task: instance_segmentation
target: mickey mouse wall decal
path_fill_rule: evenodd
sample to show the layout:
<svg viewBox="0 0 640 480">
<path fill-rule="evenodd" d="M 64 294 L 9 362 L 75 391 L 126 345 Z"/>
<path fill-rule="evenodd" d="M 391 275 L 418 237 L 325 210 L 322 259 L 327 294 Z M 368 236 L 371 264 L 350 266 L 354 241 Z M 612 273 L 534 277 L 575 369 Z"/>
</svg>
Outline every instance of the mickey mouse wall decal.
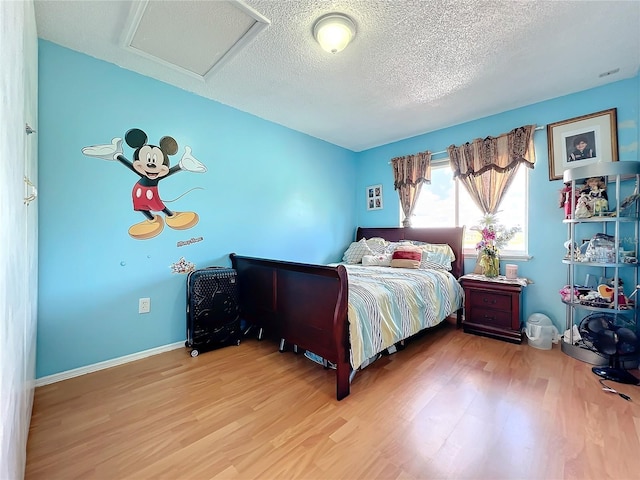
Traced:
<svg viewBox="0 0 640 480">
<path fill-rule="evenodd" d="M 199 220 L 197 213 L 188 211 L 180 212 L 174 212 L 167 208 L 159 195 L 158 188 L 159 181 L 183 170 L 198 173 L 204 173 L 208 168 L 191 155 L 191 148 L 186 146 L 185 151 L 178 165 L 170 167 L 169 156 L 174 155 L 178 152 L 178 144 L 175 139 L 169 136 L 165 136 L 160 139 L 159 146 L 147 144 L 148 137 L 144 131 L 136 128 L 126 131 L 125 140 L 128 146 L 135 149 L 132 162 L 123 156 L 122 138 L 113 138 L 112 143 L 107 145 L 98 145 L 83 147 L 82 152 L 86 156 L 108 160 L 116 160 L 141 177 L 134 186 L 132 192 L 133 208 L 146 216 L 145 220 L 130 227 L 128 231 L 130 236 L 136 239 L 143 240 L 153 238 L 161 233 L 165 223 L 171 228 L 178 230 L 185 230 L 191 228 L 197 224 Z M 161 216 L 152 212 L 163 212 L 165 216 L 164 223 Z"/>
</svg>

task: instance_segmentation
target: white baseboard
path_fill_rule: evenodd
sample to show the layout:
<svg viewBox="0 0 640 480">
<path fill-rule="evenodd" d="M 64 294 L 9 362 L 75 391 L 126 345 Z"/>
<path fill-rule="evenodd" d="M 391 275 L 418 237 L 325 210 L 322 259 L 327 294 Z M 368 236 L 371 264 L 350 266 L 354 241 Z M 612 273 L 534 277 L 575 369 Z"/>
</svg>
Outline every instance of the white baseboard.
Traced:
<svg viewBox="0 0 640 480">
<path fill-rule="evenodd" d="M 151 356 L 180 348 L 184 348 L 185 342 L 181 341 L 128 355 L 105 361 L 82 367 L 39 378 L 35 382 L 35 387 L 43 386 L 97 371 L 127 363 Z"/>
</svg>

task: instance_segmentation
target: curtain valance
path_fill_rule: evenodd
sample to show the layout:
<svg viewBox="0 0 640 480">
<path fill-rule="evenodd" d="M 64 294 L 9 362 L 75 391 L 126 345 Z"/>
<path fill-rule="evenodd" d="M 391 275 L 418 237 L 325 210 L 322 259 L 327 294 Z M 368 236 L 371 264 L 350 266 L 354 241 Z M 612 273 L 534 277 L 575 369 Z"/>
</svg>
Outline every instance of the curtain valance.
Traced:
<svg viewBox="0 0 640 480">
<path fill-rule="evenodd" d="M 470 143 L 466 143 L 458 147 L 451 145 L 447 150 L 455 177 L 472 175 L 477 176 L 489 170 L 500 172 L 512 169 L 522 163 L 532 169 L 535 163 L 535 154 L 533 144 L 533 136 L 535 124 L 519 127 L 497 137 L 489 137 L 482 139 L 475 139 Z"/>
<path fill-rule="evenodd" d="M 500 204 L 517 171 L 518 166 L 523 164 L 532 169 L 535 163 L 535 154 L 533 141 L 534 125 L 528 125 L 514 129 L 509 133 L 494 137 L 489 137 L 464 144 L 459 147 L 452 145 L 447 150 L 450 160 L 451 167 L 454 172 L 454 177 L 459 179 L 483 214 L 495 214 L 498 210 Z"/>
</svg>

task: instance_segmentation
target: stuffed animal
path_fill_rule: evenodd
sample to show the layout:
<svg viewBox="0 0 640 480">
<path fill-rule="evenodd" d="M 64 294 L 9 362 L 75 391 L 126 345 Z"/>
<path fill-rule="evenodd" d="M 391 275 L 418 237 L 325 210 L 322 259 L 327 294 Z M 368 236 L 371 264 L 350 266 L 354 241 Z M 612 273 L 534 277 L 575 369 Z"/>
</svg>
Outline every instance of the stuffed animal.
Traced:
<svg viewBox="0 0 640 480">
<path fill-rule="evenodd" d="M 614 289 L 614 288 L 604 284 L 600 284 L 597 288 L 599 295 L 603 298 L 609 301 L 613 301 Z"/>
<path fill-rule="evenodd" d="M 566 302 L 571 302 L 572 298 L 572 290 L 570 285 L 565 285 L 559 292 L 563 301 Z M 573 291 L 573 300 L 575 303 L 578 299 L 579 293 L 578 291 L 574 286 Z"/>
</svg>

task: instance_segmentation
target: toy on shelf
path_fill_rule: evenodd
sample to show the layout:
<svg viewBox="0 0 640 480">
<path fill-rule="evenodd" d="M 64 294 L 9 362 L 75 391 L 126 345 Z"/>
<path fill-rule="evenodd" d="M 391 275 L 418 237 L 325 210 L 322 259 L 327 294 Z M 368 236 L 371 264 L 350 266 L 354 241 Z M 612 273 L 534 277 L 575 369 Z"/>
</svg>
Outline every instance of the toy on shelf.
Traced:
<svg viewBox="0 0 640 480">
<path fill-rule="evenodd" d="M 608 198 L 606 190 L 606 185 L 603 177 L 591 177 L 586 179 L 585 186 L 582 191 L 582 193 L 586 193 L 588 197 L 588 201 L 591 208 L 592 214 L 597 216 L 606 213 L 608 210 Z"/>
<path fill-rule="evenodd" d="M 594 289 L 593 287 L 574 285 L 572 293 L 571 285 L 566 285 L 558 291 L 564 303 L 574 303 L 586 306 L 602 308 L 615 308 L 614 296 L 616 289 L 613 287 L 614 279 L 601 279 L 607 282 L 600 284 Z M 621 280 L 619 278 L 617 292 L 617 308 L 622 310 L 633 309 L 634 307 L 633 297 L 640 286 L 636 287 L 633 293 L 628 297 L 624 293 Z"/>
<path fill-rule="evenodd" d="M 575 197 L 575 203 L 577 204 L 578 199 L 579 195 L 579 189 L 571 189 L 571 182 L 566 182 L 560 192 L 559 207 L 564 209 L 565 219 L 572 219 L 571 214 L 572 208 L 571 202 L 572 196 Z"/>
<path fill-rule="evenodd" d="M 572 191 L 571 182 L 566 182 L 564 187 L 561 191 L 561 196 L 560 207 L 564 207 L 565 211 L 565 219 L 571 219 L 571 201 L 572 195 L 575 199 L 575 218 L 578 219 L 605 215 L 608 211 L 608 199 L 604 177 L 591 177 L 586 179 L 583 186 Z"/>
</svg>

